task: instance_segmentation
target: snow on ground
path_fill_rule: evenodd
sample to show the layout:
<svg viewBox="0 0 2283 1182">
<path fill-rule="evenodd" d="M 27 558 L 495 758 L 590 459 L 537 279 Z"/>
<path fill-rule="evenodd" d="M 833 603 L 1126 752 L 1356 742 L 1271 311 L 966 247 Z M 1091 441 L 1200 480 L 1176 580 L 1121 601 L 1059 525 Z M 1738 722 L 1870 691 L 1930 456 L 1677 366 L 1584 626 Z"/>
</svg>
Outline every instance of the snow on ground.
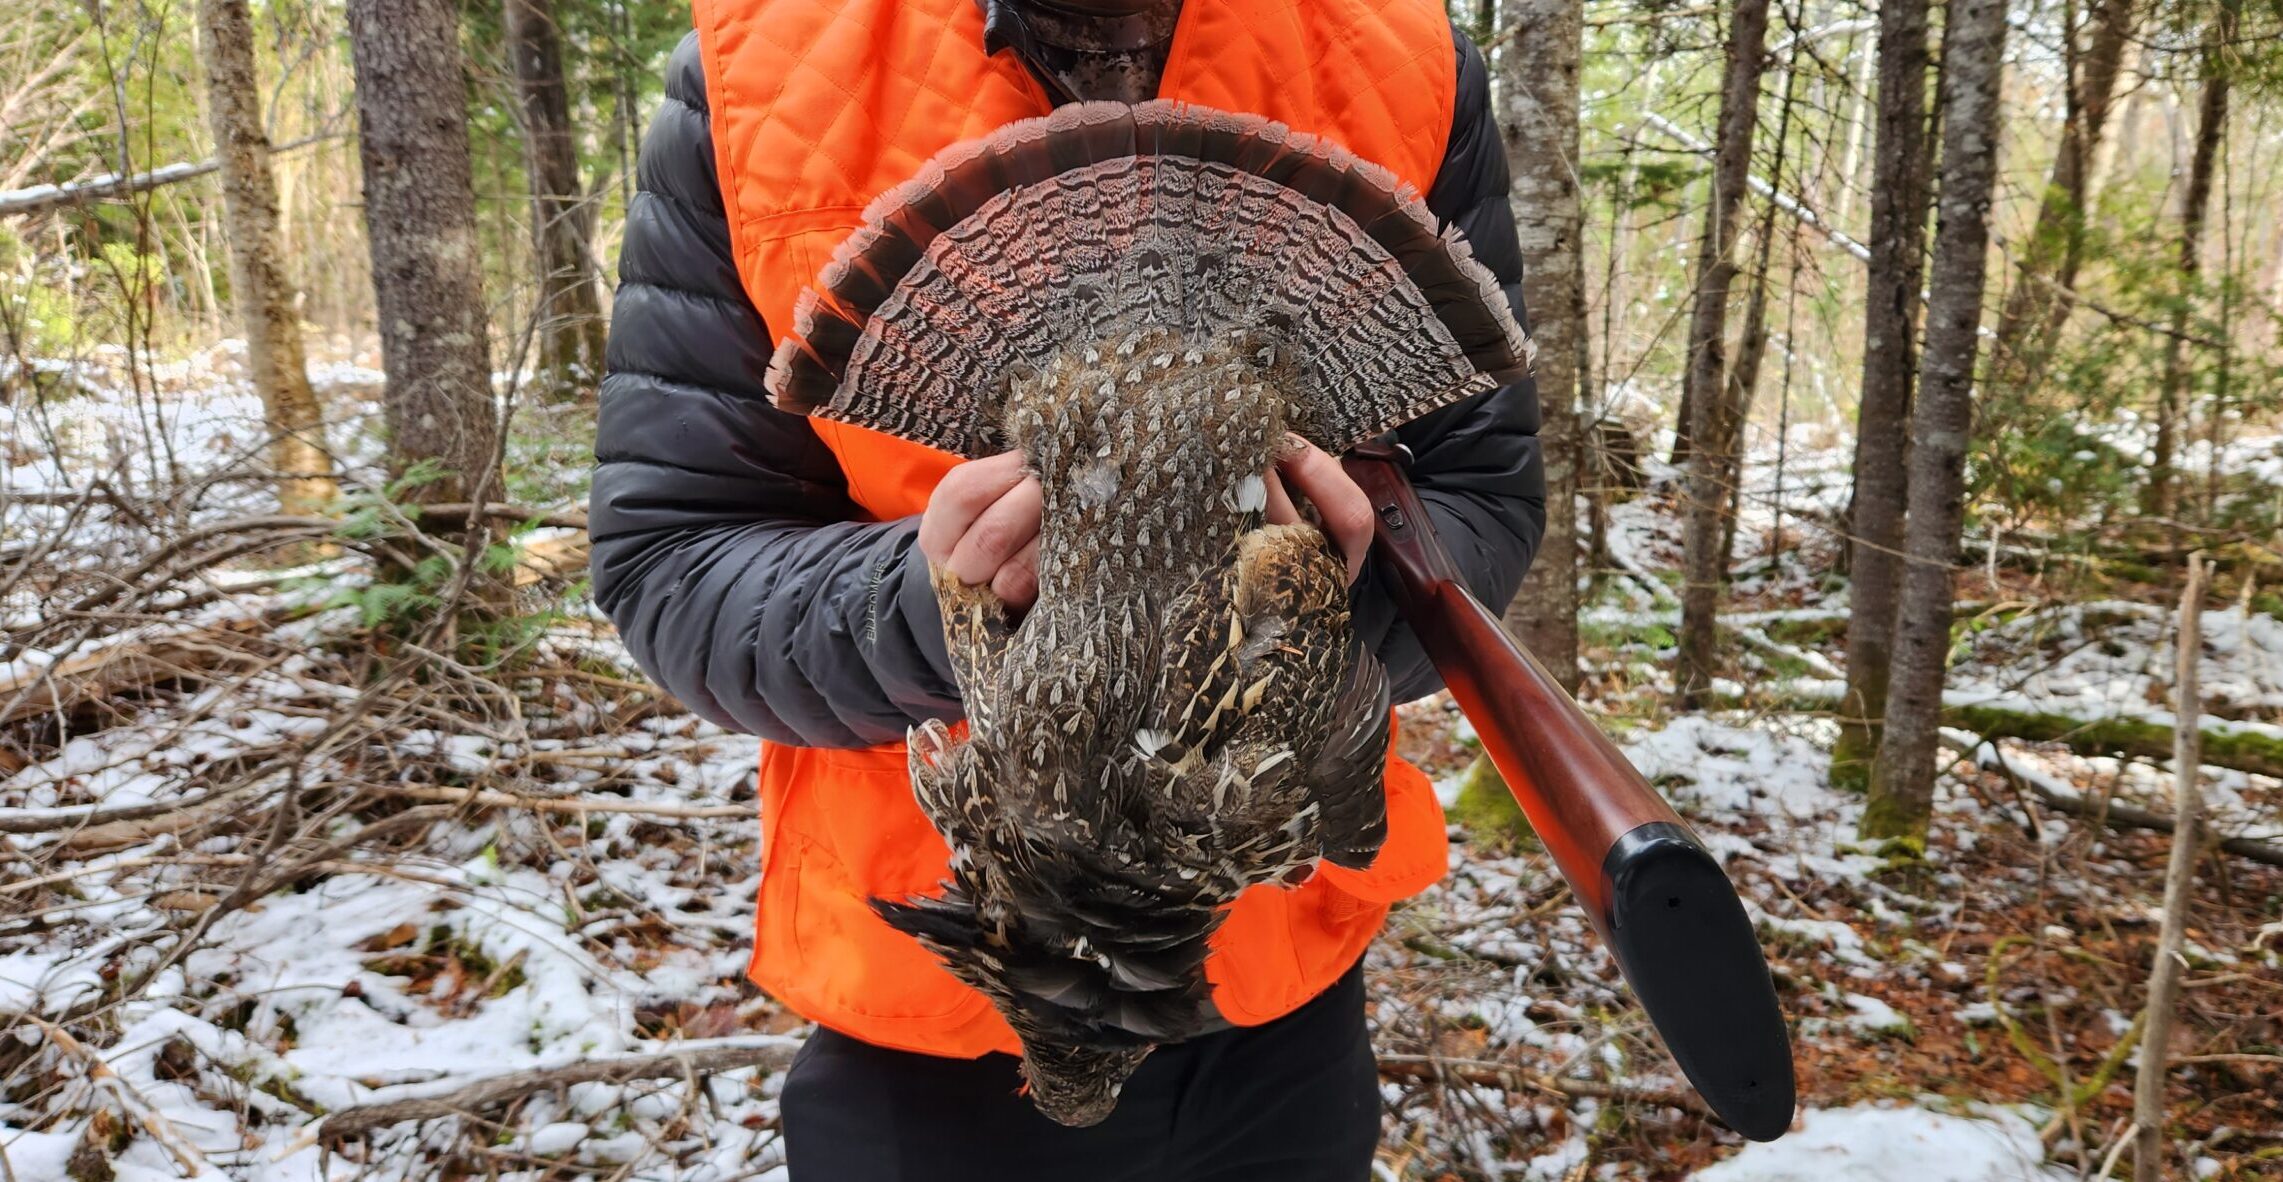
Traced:
<svg viewBox="0 0 2283 1182">
<path fill-rule="evenodd" d="M 2046 1165 L 2035 1126 L 2013 1113 L 1995 1110 L 1975 1117 L 1952 1115 L 1932 1108 L 1867 1105 L 1842 1109 L 1807 1109 L 1793 1132 L 1776 1142 L 1750 1145 L 1731 1158 L 1691 1175 L 1698 1182 L 2061 1182 L 2079 1175 Z"/>
<path fill-rule="evenodd" d="M 454 1141 L 450 1122 L 392 1130 L 353 1157 L 354 1173 L 324 1174 L 308 1136 L 313 1114 L 371 1101 L 431 1095 L 497 1072 L 656 1049 L 798 1036 L 802 1026 L 741 982 L 754 894 L 752 821 L 742 816 L 670 820 L 598 814 L 581 825 L 509 811 L 453 819 L 378 873 L 339 868 L 223 916 L 190 956 L 114 1011 L 92 1052 L 221 1175 L 284 1182 L 340 1177 L 416 1179 Z M 1371 960 L 1381 1050 L 1522 1062 L 1556 1077 L 1669 1091 L 1683 1084 L 1630 1007 L 1611 961 L 1542 856 L 1458 844 L 1447 881 L 1401 908 Z M 1835 1018 L 1802 1025 L 1848 1043 L 1891 1036 L 1865 981 L 1881 961 L 1855 926 L 1785 897 L 1866 889 L 1877 859 L 1855 848 L 1860 800 L 1827 786 L 1829 724 L 1802 716 L 1686 716 L 1620 733 L 1628 756 L 1667 792 L 1746 890 L 1755 917 L 1842 986 L 1826 986 Z M 0 819 L 97 804 L 203 799 L 220 768 L 319 729 L 329 636 L 350 626 L 344 611 L 315 615 L 289 629 L 294 661 L 62 744 L 0 783 Z M 0 924 L 0 1012 L 59 1018 L 120 974 L 150 968 L 179 909 L 206 906 L 235 879 L 231 838 L 182 849 L 164 838 L 84 857 L 62 849 L 70 830 L 9 838 L 15 866 L 71 876 L 73 894 L 35 927 Z M 773 1078 L 747 1070 L 713 1076 L 694 1100 L 677 1079 L 636 1086 L 580 1085 L 527 1103 L 493 1148 L 530 1159 L 533 1178 L 608 1173 L 665 1180 L 766 1177 L 778 1161 Z M 544 769 L 524 790 L 681 808 L 751 799 L 754 744 L 680 716 L 660 716 L 605 739 L 578 732 L 503 742 L 411 726 L 391 740 L 398 754 L 469 775 L 509 760 Z M 1390 1146 L 1417 1146 L 1423 1161 L 1478 1163 L 1484 1176 L 1561 1178 L 1595 1151 L 1584 1133 L 1604 1105 L 1468 1086 L 1461 1109 L 1443 1088 L 1390 1085 Z M 62 1088 L 0 1105 L 0 1143 L 13 1161 L 50 1162 L 88 1137 L 94 1100 L 77 1067 L 43 1057 Z M 176 1176 L 149 1137 L 131 1138 L 119 1178 Z M 567 625 L 554 658 L 623 656 L 610 641 Z M 1626 1159 L 1611 1178 L 1653 1177 L 1653 1155 Z"/>
<path fill-rule="evenodd" d="M 72 492 L 85 490 L 91 477 L 101 477 L 126 494 L 230 469 L 258 456 L 268 437 L 261 402 L 243 375 L 244 343 L 227 340 L 184 358 L 146 364 L 129 373 L 124 350 L 100 346 L 78 361 L 35 361 L 35 372 L 64 391 L 53 397 L 20 399 L 0 405 L 0 438 L 10 441 L 3 470 L 9 492 Z M 310 382 L 338 426 L 328 441 L 334 451 L 364 462 L 378 457 L 378 447 L 355 426 L 378 414 L 375 396 L 384 375 L 346 349 L 309 365 Z M 258 505 L 260 497 L 241 492 L 239 498 Z M 12 377 L 12 369 L 0 367 L 0 381 Z"/>
<path fill-rule="evenodd" d="M 2062 605 L 2017 615 L 1974 632 L 1950 691 L 1960 699 L 2016 703 L 2088 719 L 2134 716 L 2168 720 L 2174 668 L 2176 623 L 2170 609 L 2150 604 L 2106 600 Z M 2203 645 L 2198 671 L 2206 712 L 2221 718 L 2256 722 L 2283 719 L 2283 619 L 2236 605 L 2202 613 Z"/>
<path fill-rule="evenodd" d="M 93 1051 L 124 1086 L 224 1176 L 290 1182 L 327 1177 L 424 1177 L 420 1136 L 383 1138 L 365 1173 L 324 1172 L 306 1134 L 313 1113 L 448 1090 L 484 1075 L 668 1048 L 786 1042 L 788 1034 L 754 1031 L 775 1009 L 742 983 L 755 891 L 752 821 L 736 815 L 659 824 L 641 815 L 597 814 L 568 832 L 531 816 L 500 812 L 487 821 L 440 826 L 420 852 L 340 868 L 222 916 L 191 953 L 113 1011 L 116 1036 Z M 80 861 L 56 850 L 69 830 L 13 839 L 17 866 L 66 864 L 78 898 L 29 928 L 18 921 L 0 930 L 0 1024 L 16 1015 L 60 1017 L 120 972 L 152 969 L 171 910 L 213 906 L 198 854 L 228 858 L 231 842 L 180 852 L 165 839 Z M 309 717 L 292 712 L 288 682 L 254 678 L 217 715 L 216 733 L 173 732 L 177 746 L 132 727 L 73 742 L 4 782 L 10 816 L 32 801 L 195 799 L 207 790 L 200 769 L 270 742 Z M 597 773 L 570 774 L 561 792 L 672 809 L 750 799 L 756 744 L 681 716 L 656 719 L 615 741 L 606 771 L 623 796 L 599 792 Z M 530 1153 L 600 1167 L 640 1160 L 686 1122 L 679 1080 L 671 1088 L 580 1085 L 538 1100 L 524 1127 Z M 704 1180 L 754 1177 L 775 1156 L 773 1089 L 749 1070 L 719 1073 L 704 1084 L 712 1113 L 701 1138 L 640 1176 Z M 0 1146 L 21 1181 L 59 1182 L 64 1172 L 47 1167 L 83 1137 L 87 1124 L 82 1101 L 69 1083 L 37 1108 L 0 1102 Z M 118 1179 L 179 1175 L 141 1138 L 115 1166 Z M 586 742 L 558 738 L 490 754 L 577 765 Z M 442 749 L 458 737 L 411 732 L 404 747 Z M 600 1114 L 603 1124 L 573 1136 L 573 1124 Z"/>
<path fill-rule="evenodd" d="M 29 1069 L 0 1090 L 0 1154 L 20 1182 L 57 1180 L 115 1103 L 30 1020 L 60 1021 L 123 977 L 158 970 L 150 984 L 81 1029 L 88 1054 L 206 1163 L 183 1169 L 141 1125 L 125 1128 L 111 1167 L 118 1182 L 193 1176 L 283 1182 L 425 1179 L 454 1154 L 507 1178 L 782 1179 L 774 1078 L 752 1069 L 626 1085 L 581 1084 L 532 1098 L 505 1126 L 403 1125 L 326 1164 L 308 1137 L 315 1115 L 357 1103 L 432 1095 L 499 1072 L 677 1047 L 776 1045 L 805 1028 L 742 982 L 756 884 L 751 816 L 548 815 L 510 809 L 451 813 L 383 865 L 342 860 L 220 917 L 189 956 L 158 969 L 169 940 L 243 874 L 253 835 L 224 828 L 193 844 L 160 832 L 123 846 L 77 853 L 72 829 L 0 836 L 0 1067 Z M 1847 1104 L 1953 1071 L 1953 1095 L 2041 1088 L 1989 1066 L 2008 1057 L 1999 1022 L 2085 998 L 2089 985 L 2020 971 L 1996 997 L 1981 982 L 2009 916 L 1966 912 L 1977 893 L 2083 909 L 2081 946 L 2103 926 L 2145 923 L 2146 904 L 2114 840 L 2058 855 L 2084 828 L 2043 817 L 2034 850 L 1974 861 L 2018 822 L 1976 797 L 1963 766 L 1942 781 L 1929 875 L 1898 886 L 1857 834 L 1862 799 L 1829 786 L 1829 721 L 1791 713 L 1666 716 L 1621 699 L 1596 703 L 1632 761 L 1671 798 L 1739 886 L 1775 960 L 1811 1103 L 1783 1141 L 1757 1146 L 1655 1104 L 1511 1089 L 1493 1080 L 1389 1081 L 1384 1179 L 1670 1179 L 1686 1171 L 1709 1182 L 2048 1182 L 2057 1178 L 2030 1110 L 1923 1097 L 1911 1104 Z M 1655 1093 L 1684 1086 L 1543 854 L 1488 849 L 1459 832 L 1448 879 L 1398 908 L 1370 958 L 1375 1033 L 1382 1054 L 1526 1068 L 1558 1081 Z M 334 611 L 305 617 L 281 637 L 302 652 L 219 688 L 189 689 L 99 731 L 73 735 L 0 779 L 0 823 L 72 809 L 205 799 L 227 769 L 324 731 L 328 648 L 348 626 Z M 151 455 L 222 465 L 259 440 L 259 409 L 232 377 L 227 350 L 155 373 L 161 392 L 140 402 L 100 365 L 72 373 L 94 395 L 0 408 L 0 477 L 13 491 L 85 489 L 92 474 L 124 471 L 140 487 L 164 476 Z M 450 778 L 520 768 L 517 790 L 687 810 L 751 801 L 754 743 L 681 716 L 655 716 L 602 740 L 581 730 L 509 740 L 406 722 L 386 754 Z M 1851 462 L 1841 447 L 1803 426 L 1782 453 L 1758 445 L 1745 470 L 1736 627 L 1749 669 L 1808 688 L 1844 676 L 1829 656 L 1775 639 L 1781 625 L 1843 621 L 1847 599 L 1820 580 Z M 2163 609 L 2105 601 L 2025 612 L 1975 632 L 1957 683 L 1964 691 L 2082 716 L 2162 718 L 2171 662 Z M 1633 689 L 1656 688 L 1677 612 L 1669 576 L 1681 555 L 1669 497 L 1656 493 L 1610 507 L 1609 550 L 1626 577 L 1586 618 Z M 2283 623 L 2233 608 L 2206 616 L 2205 687 L 2213 710 L 2255 726 L 2283 721 Z M 2006 759 L 2066 792 L 2098 785 L 2157 802 L 2170 790 L 2162 767 L 2007 744 Z M 53 504 L 7 502 L 9 544 L 69 525 L 76 544 L 120 523 Z M 2221 771 L 2207 789 L 2223 817 L 2273 810 L 2274 783 Z M 560 663 L 626 665 L 624 653 L 574 619 L 558 638 Z M 379 379 L 350 358 L 313 374 L 337 405 L 355 404 Z M 2199 963 L 2254 977 L 2278 964 L 2214 938 L 2189 950 Z M 255 506 L 244 485 L 207 487 L 183 520 L 208 522 Z M 541 690 L 574 723 L 610 703 L 568 683 Z M 2276 444 L 2237 441 L 2229 464 L 2283 464 Z M 1448 788 L 1464 764 L 1464 723 L 1451 736 L 1462 757 L 1426 769 Z M 242 595 L 199 610 L 213 618 L 279 601 Z M 37 667 L 48 655 L 26 650 L 0 676 Z M 70 444 L 64 466 L 40 459 L 49 440 Z M 1780 481 L 1785 532 L 1770 543 Z M 2113 1043 L 2114 1022 L 2084 1023 Z"/>
</svg>

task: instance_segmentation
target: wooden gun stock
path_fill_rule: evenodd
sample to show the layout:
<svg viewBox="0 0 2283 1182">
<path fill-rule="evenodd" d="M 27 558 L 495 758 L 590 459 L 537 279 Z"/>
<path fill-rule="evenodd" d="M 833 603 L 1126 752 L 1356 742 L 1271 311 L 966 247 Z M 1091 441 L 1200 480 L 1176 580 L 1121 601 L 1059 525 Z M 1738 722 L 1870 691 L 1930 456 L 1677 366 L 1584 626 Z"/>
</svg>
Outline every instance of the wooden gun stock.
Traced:
<svg viewBox="0 0 2283 1182">
<path fill-rule="evenodd" d="M 1648 1016 L 1690 1082 L 1728 1126 L 1754 1140 L 1773 1140 L 1789 1129 L 1796 1100 L 1788 1033 L 1757 936 L 1730 881 L 1683 822 L 1553 678 L 1466 588 L 1430 526 L 1394 448 L 1374 443 L 1355 450 L 1344 463 L 1372 503 L 1377 518 L 1375 551 L 1391 577 L 1399 608 L 1480 737 L 1482 745 L 1615 958 Z"/>
</svg>

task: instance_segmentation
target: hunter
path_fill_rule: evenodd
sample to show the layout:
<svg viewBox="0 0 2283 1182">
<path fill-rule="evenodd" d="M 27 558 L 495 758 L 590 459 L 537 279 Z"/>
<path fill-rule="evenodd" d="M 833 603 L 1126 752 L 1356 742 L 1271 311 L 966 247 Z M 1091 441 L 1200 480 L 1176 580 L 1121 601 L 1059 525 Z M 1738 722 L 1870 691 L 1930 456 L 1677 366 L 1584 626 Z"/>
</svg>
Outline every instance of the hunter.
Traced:
<svg viewBox="0 0 2283 1182">
<path fill-rule="evenodd" d="M 1218 1028 L 1150 1055 L 1107 1120 L 1085 1129 L 1054 1124 L 1019 1095 L 1015 1038 L 990 1004 L 874 913 L 868 901 L 931 892 L 946 876 L 947 848 L 912 799 L 902 742 L 912 725 L 962 717 L 929 571 L 933 562 L 1021 607 L 1033 593 L 1040 496 L 1015 455 L 972 461 L 771 407 L 762 377 L 797 300 L 873 200 L 943 148 L 1069 101 L 1174 99 L 1263 116 L 1336 141 L 1416 186 L 1433 214 L 1463 231 L 1521 316 L 1521 261 L 1483 59 L 1435 0 L 697 0 L 694 31 L 671 56 L 663 104 L 645 137 L 625 233 L 600 411 L 591 521 L 595 594 L 648 674 L 703 718 L 760 737 L 760 897 L 749 973 L 755 984 L 816 1026 L 782 1083 L 782 1127 L 793 1182 L 1172 1182 L 1361 1182 L 1381 1135 L 1380 1086 L 1366 1027 L 1361 960 L 1392 904 L 1433 884 L 1447 867 L 1445 823 L 1427 778 L 1396 757 L 1386 769 L 1388 835 L 1377 861 L 1362 871 L 1323 865 L 1300 885 L 1253 888 L 1231 908 L 1207 964 Z M 1527 569 L 1545 517 L 1536 396 L 1526 382 L 1449 406 L 1399 430 L 1430 517 L 1481 600 L 1506 603 Z M 1439 683 L 1368 566 L 1352 587 L 1356 629 L 1389 668 L 1398 702 L 1432 693 Z M 1367 502 L 1330 456 L 1309 450 L 1275 474 L 1313 505 L 1328 532 L 1359 565 L 1372 527 Z"/>
</svg>

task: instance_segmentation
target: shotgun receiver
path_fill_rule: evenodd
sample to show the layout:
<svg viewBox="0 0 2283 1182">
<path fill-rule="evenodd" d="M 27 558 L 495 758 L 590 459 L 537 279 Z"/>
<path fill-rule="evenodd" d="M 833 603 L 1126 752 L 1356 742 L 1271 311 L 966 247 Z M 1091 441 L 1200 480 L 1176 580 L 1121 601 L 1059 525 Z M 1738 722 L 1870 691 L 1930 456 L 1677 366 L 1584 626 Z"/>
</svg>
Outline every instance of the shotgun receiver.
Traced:
<svg viewBox="0 0 2283 1182">
<path fill-rule="evenodd" d="M 1691 831 L 1553 678 L 1464 586 L 1401 467 L 1407 455 L 1397 446 L 1371 442 L 1348 453 L 1345 468 L 1373 503 L 1377 554 L 1391 578 L 1398 606 L 1479 736 L 1485 750 L 1606 944 L 1648 1016 L 1690 1082 L 1725 1123 L 1752 1140 L 1771 1141 L 1788 1130 L 1796 1100 L 1788 1033 L 1757 936 L 1730 881 Z"/>
</svg>

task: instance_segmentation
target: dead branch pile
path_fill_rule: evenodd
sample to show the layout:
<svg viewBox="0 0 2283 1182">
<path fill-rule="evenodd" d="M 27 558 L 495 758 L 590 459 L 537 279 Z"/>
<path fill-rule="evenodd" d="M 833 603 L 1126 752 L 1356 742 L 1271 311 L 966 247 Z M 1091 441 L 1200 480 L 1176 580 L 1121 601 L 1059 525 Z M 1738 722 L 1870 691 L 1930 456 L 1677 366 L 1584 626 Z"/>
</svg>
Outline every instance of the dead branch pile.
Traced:
<svg viewBox="0 0 2283 1182">
<path fill-rule="evenodd" d="M 352 999 L 371 979 L 404 980 L 406 993 L 462 1017 L 514 987 L 529 961 L 487 954 L 461 918 L 494 875 L 557 883 L 562 897 L 532 905 L 561 948 L 611 989 L 640 989 L 641 968 L 680 948 L 737 947 L 750 912 L 750 886 L 703 890 L 739 878 L 753 827 L 750 742 L 709 730 L 644 681 L 572 586 L 585 570 L 583 511 L 450 504 L 413 512 L 375 500 L 342 519 L 197 513 L 198 490 L 130 497 L 101 484 L 80 493 L 0 500 L 13 542 L 0 582 L 0 950 L 55 961 L 38 981 L 0 981 L 0 1037 L 0 1059 L 18 1113 L 44 1113 L 47 1127 L 83 1129 L 80 1158 L 96 1162 L 138 1129 L 182 1162 L 228 1170 L 254 1159 L 186 1138 L 128 1083 L 119 1062 L 133 1017 L 171 1008 L 196 1032 L 167 1039 L 152 1071 L 222 1105 L 307 1122 L 332 1109 L 329 1144 L 357 1137 L 342 1153 L 394 1155 L 406 1176 L 496 1171 L 522 1151 L 497 1145 L 493 1123 L 573 1086 L 627 1088 L 627 1098 L 727 1071 L 782 1067 L 786 1041 L 677 1049 L 680 1039 L 778 1021 L 773 1008 L 635 1010 L 636 1027 L 656 1050 L 477 1080 L 457 1092 L 395 1097 L 382 1079 L 339 1084 L 372 1102 L 347 1105 L 281 1065 L 292 1044 L 292 1007 L 215 966 L 243 955 L 231 933 L 280 901 L 349 884 L 396 883 L 431 901 L 362 943 L 365 976 L 335 985 Z M 682 1115 L 633 1121 L 669 1157 L 706 1151 L 711 1134 L 690 1105 L 734 1102 L 742 1082 L 689 1091 Z M 486 600 L 465 554 L 520 522 L 543 531 L 516 540 L 512 601 Z M 653 898 L 600 871 L 603 848 L 634 851 L 705 906 Z"/>
</svg>

